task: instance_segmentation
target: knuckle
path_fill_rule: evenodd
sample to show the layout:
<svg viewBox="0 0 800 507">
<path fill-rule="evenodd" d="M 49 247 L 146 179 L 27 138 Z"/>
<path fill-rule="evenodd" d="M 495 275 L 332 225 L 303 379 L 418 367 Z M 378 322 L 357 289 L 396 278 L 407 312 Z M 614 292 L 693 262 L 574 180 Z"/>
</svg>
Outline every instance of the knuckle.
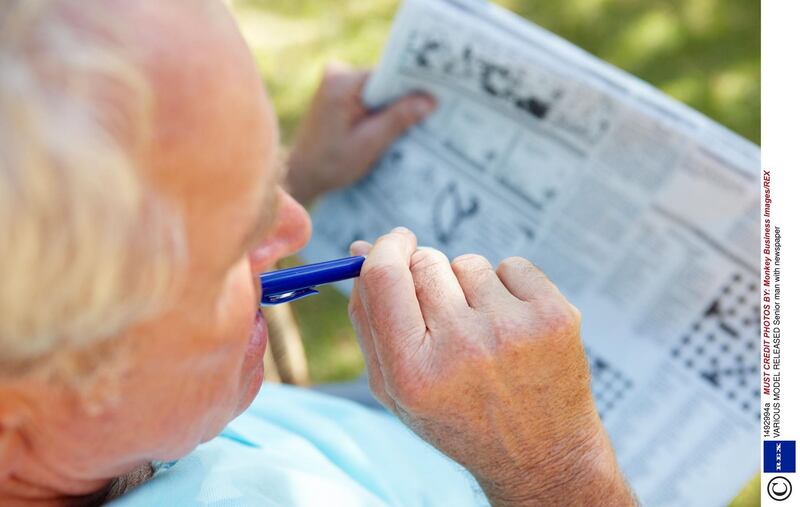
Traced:
<svg viewBox="0 0 800 507">
<path fill-rule="evenodd" d="M 380 242 L 382 243 L 390 241 L 395 243 L 399 241 L 402 242 L 416 241 L 416 235 L 409 229 L 403 226 L 399 226 L 388 233 L 380 237 L 376 243 Z"/>
<path fill-rule="evenodd" d="M 578 335 L 580 331 L 581 317 L 580 312 L 573 306 L 565 301 L 552 305 L 545 309 L 540 310 L 538 319 L 542 330 L 546 336 L 557 338 L 568 337 Z"/>
<path fill-rule="evenodd" d="M 428 248 L 418 249 L 413 255 L 412 254 L 410 268 L 416 274 L 423 274 L 443 264 L 448 264 L 448 260 L 444 253 L 434 249 Z"/>
<path fill-rule="evenodd" d="M 328 65 L 324 69 L 319 88 L 319 94 L 324 98 L 335 98 L 341 95 L 343 90 L 343 78 L 345 74 L 344 70 L 340 66 L 332 65 Z"/>
<path fill-rule="evenodd" d="M 337 81 L 341 77 L 342 73 L 342 69 L 340 65 L 332 64 L 326 64 L 323 70 L 322 81 L 325 84 L 329 84 L 334 81 Z"/>
<path fill-rule="evenodd" d="M 526 259 L 522 257 L 517 256 L 514 256 L 503 259 L 498 265 L 498 269 L 516 269 L 520 267 L 528 266 L 528 265 L 532 266 L 532 263 Z"/>
<path fill-rule="evenodd" d="M 447 341 L 457 347 L 457 355 L 474 363 L 481 363 L 490 362 L 495 356 L 495 346 L 498 341 L 498 334 L 507 332 L 500 329 L 506 324 L 500 322 L 503 318 L 499 316 L 498 320 L 476 313 L 469 313 L 460 317 L 447 331 Z"/>
<path fill-rule="evenodd" d="M 527 325 L 525 320 L 515 316 L 504 314 L 495 315 L 492 320 L 492 324 L 493 334 L 496 340 L 501 343 L 511 340 L 516 340 L 519 336 L 531 331 L 529 325 Z"/>
<path fill-rule="evenodd" d="M 395 266 L 388 264 L 378 264 L 376 265 L 366 266 L 361 275 L 360 280 L 369 294 L 372 290 L 379 291 L 386 287 L 390 287 L 399 282 L 402 275 L 400 271 Z"/>
<path fill-rule="evenodd" d="M 453 270 L 462 273 L 477 272 L 489 270 L 492 270 L 491 263 L 483 256 L 476 254 L 465 254 L 455 258 L 452 263 Z"/>
<path fill-rule="evenodd" d="M 512 351 L 521 349 L 535 337 L 535 327 L 533 319 L 523 310 L 518 310 L 514 312 L 505 312 L 496 314 L 492 318 L 492 331 L 493 337 L 498 349 L 502 352 Z"/>
<path fill-rule="evenodd" d="M 500 262 L 497 269 L 498 274 L 504 275 L 508 274 L 509 275 L 522 276 L 536 278 L 546 278 L 543 272 L 537 268 L 528 260 L 522 257 L 515 256 L 504 259 Z"/>
</svg>

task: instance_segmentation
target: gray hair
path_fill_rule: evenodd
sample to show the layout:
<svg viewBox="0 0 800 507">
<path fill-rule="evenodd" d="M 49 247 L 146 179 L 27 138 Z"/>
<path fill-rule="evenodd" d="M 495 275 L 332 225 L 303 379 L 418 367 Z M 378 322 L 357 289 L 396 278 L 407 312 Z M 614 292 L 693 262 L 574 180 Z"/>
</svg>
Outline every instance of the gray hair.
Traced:
<svg viewBox="0 0 800 507">
<path fill-rule="evenodd" d="M 184 233 L 179 215 L 149 188 L 139 167 L 151 137 L 152 90 L 125 41 L 123 25 L 114 26 L 113 11 L 72 0 L 6 0 L 0 3 L 0 376 L 22 374 L 65 350 L 86 350 L 162 309 L 173 287 L 183 256 Z"/>
</svg>

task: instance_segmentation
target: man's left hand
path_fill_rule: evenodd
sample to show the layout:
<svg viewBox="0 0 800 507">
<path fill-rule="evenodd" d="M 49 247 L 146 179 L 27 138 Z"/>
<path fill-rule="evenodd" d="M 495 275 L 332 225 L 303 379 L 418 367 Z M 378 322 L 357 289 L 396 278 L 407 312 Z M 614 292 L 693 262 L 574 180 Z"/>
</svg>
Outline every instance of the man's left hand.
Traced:
<svg viewBox="0 0 800 507">
<path fill-rule="evenodd" d="M 297 132 L 296 141 L 289 160 L 288 188 L 295 198 L 303 202 L 307 202 L 325 192 L 351 184 L 364 176 L 389 145 L 406 130 L 426 117 L 436 107 L 434 99 L 427 95 L 415 94 L 402 98 L 379 110 L 371 111 L 362 103 L 361 93 L 369 75 L 369 71 L 351 69 L 340 64 L 327 68 L 311 105 Z"/>
</svg>

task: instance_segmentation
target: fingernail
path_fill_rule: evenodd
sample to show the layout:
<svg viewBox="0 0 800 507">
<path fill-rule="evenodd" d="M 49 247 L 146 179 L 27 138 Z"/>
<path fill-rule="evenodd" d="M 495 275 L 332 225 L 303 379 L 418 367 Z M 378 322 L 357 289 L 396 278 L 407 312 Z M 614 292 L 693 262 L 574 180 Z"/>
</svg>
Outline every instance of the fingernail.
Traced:
<svg viewBox="0 0 800 507">
<path fill-rule="evenodd" d="M 361 240 L 353 242 L 350 246 L 350 251 L 351 255 L 357 256 L 358 255 L 365 256 L 371 251 L 372 245 L 368 242 Z"/>
<path fill-rule="evenodd" d="M 391 232 L 393 233 L 406 234 L 410 234 L 410 230 L 405 227 L 401 226 L 399 226 L 394 228 Z"/>
<path fill-rule="evenodd" d="M 414 101 L 413 108 L 414 112 L 417 117 L 422 118 L 430 114 L 435 108 L 435 103 L 431 99 L 427 98 L 419 98 Z"/>
</svg>

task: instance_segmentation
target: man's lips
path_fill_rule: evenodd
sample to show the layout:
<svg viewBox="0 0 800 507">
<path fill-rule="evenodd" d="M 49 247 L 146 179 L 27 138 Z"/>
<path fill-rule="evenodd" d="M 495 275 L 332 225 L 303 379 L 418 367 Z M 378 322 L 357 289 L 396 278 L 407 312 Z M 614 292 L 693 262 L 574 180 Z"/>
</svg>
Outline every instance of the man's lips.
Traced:
<svg viewBox="0 0 800 507">
<path fill-rule="evenodd" d="M 266 321 L 259 308 L 256 313 L 253 325 L 251 331 L 250 339 L 248 344 L 247 353 L 248 356 L 257 356 L 260 360 L 264 356 L 268 342 L 268 333 Z"/>
<path fill-rule="evenodd" d="M 243 390 L 237 414 L 242 413 L 252 402 L 259 391 L 264 379 L 264 357 L 268 344 L 268 327 L 265 319 L 260 310 L 256 311 L 247 348 L 242 366 L 243 374 Z"/>
</svg>

